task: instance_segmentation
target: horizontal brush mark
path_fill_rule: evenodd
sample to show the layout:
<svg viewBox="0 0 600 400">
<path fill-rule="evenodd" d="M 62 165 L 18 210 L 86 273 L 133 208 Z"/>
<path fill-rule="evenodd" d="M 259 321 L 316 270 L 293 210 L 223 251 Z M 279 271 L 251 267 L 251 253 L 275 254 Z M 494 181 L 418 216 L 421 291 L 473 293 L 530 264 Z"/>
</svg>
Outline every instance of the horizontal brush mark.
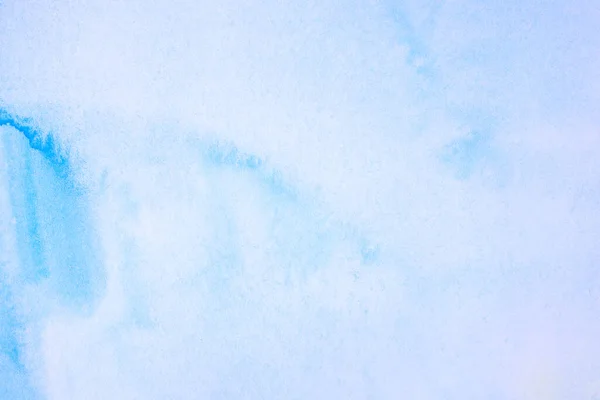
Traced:
<svg viewBox="0 0 600 400">
<path fill-rule="evenodd" d="M 101 268 L 97 255 L 97 247 L 90 220 L 85 193 L 78 188 L 73 179 L 68 159 L 57 145 L 53 136 L 40 131 L 31 119 L 16 117 L 0 107 L 0 125 L 8 126 L 22 135 L 5 135 L 3 141 L 7 150 L 9 189 L 13 213 L 16 222 L 19 274 L 18 281 L 21 286 L 47 280 L 58 301 L 65 305 L 81 309 L 87 307 L 97 295 L 101 280 Z"/>
</svg>

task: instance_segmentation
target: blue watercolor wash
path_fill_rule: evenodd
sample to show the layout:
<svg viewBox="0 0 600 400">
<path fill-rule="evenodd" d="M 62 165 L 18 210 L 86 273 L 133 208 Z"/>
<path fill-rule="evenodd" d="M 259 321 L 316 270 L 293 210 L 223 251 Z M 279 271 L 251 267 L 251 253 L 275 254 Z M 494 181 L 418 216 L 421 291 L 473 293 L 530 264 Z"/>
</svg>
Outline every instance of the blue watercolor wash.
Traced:
<svg viewBox="0 0 600 400">
<path fill-rule="evenodd" d="M 51 134 L 43 135 L 35 126 L 32 120 L 15 117 L 0 108 L 0 124 L 12 127 L 3 137 L 3 143 L 7 153 L 9 189 L 13 215 L 16 221 L 16 234 L 20 271 L 20 284 L 36 284 L 43 280 L 48 282 L 56 297 L 63 305 L 86 312 L 99 295 L 104 283 L 96 240 L 90 218 L 86 193 L 75 184 L 66 155 L 61 152 Z"/>
</svg>

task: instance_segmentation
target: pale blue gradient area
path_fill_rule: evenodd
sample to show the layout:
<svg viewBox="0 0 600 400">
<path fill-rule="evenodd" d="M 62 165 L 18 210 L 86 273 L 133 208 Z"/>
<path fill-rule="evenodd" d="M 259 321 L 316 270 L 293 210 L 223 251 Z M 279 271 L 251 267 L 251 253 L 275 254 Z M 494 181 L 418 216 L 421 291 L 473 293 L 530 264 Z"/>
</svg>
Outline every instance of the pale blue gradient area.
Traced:
<svg viewBox="0 0 600 400">
<path fill-rule="evenodd" d="M 0 276 L 0 398 L 101 399 L 167 398 L 402 399 L 590 399 L 600 396 L 600 312 L 598 187 L 600 166 L 597 106 L 600 94 L 599 9 L 587 1 L 541 3 L 456 1 L 312 2 L 289 6 L 280 2 L 239 5 L 235 2 L 40 2 L 32 4 L 15 1 L 0 5 L 0 106 L 1 150 L 10 212 L 0 216 L 7 252 Z M 52 103 L 65 114 L 48 115 Z"/>
</svg>

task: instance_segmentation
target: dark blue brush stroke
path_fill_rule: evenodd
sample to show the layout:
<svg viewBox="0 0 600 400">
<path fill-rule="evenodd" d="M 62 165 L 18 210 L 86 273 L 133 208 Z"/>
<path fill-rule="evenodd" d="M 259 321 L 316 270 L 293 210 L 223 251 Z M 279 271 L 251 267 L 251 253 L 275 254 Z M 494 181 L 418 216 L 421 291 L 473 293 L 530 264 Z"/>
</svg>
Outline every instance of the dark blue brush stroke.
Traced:
<svg viewBox="0 0 600 400">
<path fill-rule="evenodd" d="M 42 299 L 50 305 L 58 305 L 74 311 L 88 313 L 98 298 L 104 283 L 89 212 L 86 194 L 76 185 L 67 154 L 61 150 L 53 135 L 43 132 L 32 119 L 18 117 L 0 107 L 0 126 L 7 127 L 1 136 L 7 169 L 7 178 L 11 215 L 3 215 L 2 218 L 14 218 L 14 257 L 7 261 L 17 267 L 16 275 L 7 276 L 5 265 L 0 265 L 0 398 L 29 399 L 37 398 L 39 394 L 32 386 L 23 359 L 23 335 L 30 327 L 27 321 L 41 317 L 36 313 L 32 315 L 18 305 L 26 290 L 38 288 L 49 297 Z M 42 311 L 45 304 L 36 304 Z"/>
<path fill-rule="evenodd" d="M 45 134 L 39 129 L 31 118 L 24 118 L 13 115 L 3 108 L 0 107 L 0 126 L 7 125 L 18 131 L 26 137 L 31 148 L 40 152 L 43 156 L 50 164 L 59 177 L 66 178 L 69 174 L 69 166 L 67 157 L 59 151 L 59 149 L 52 134 Z"/>
<path fill-rule="evenodd" d="M 87 198 L 84 191 L 77 187 L 66 155 L 57 145 L 52 135 L 41 132 L 31 119 L 14 117 L 4 109 L 0 109 L 0 124 L 8 125 L 23 135 L 21 137 L 8 135 L 4 139 L 9 170 L 9 183 L 13 215 L 16 221 L 17 244 L 21 271 L 21 279 L 23 283 L 35 283 L 48 278 L 56 296 L 63 304 L 79 308 L 89 304 L 95 298 L 101 269 L 97 253 L 96 240 L 90 219 Z M 23 143 L 22 137 L 27 139 L 29 146 Z"/>
</svg>

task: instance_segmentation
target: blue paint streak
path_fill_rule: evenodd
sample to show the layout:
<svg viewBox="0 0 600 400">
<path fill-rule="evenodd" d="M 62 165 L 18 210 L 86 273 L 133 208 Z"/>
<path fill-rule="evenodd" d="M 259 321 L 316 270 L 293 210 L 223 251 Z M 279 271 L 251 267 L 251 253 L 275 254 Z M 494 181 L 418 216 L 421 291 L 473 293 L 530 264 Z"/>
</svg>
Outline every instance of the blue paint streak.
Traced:
<svg viewBox="0 0 600 400">
<path fill-rule="evenodd" d="M 62 305 L 87 312 L 103 287 L 103 276 L 96 241 L 89 215 L 86 193 L 75 184 L 66 154 L 61 152 L 51 134 L 43 134 L 31 120 L 13 116 L 4 109 L 0 109 L 0 124 L 11 126 L 16 134 L 2 135 L 7 154 L 10 195 L 13 214 L 16 221 L 16 234 L 20 271 L 18 283 L 22 285 L 47 282 Z"/>
<path fill-rule="evenodd" d="M 44 260 L 38 204 L 39 198 L 35 185 L 35 169 L 32 151 L 28 151 L 26 142 L 23 137 L 15 135 L 4 135 L 3 142 L 9 169 L 8 181 L 10 188 L 10 195 L 12 207 L 12 214 L 16 221 L 17 249 L 20 259 L 20 268 L 21 278 L 25 282 L 36 283 L 43 279 L 48 277 L 49 272 Z"/>
<path fill-rule="evenodd" d="M 53 135 L 43 133 L 31 119 L 14 116 L 0 107 L 0 126 L 7 127 L 0 138 L 7 163 L 7 178 L 11 215 L 0 216 L 4 218 L 14 217 L 15 253 L 16 258 L 8 261 L 18 269 L 8 280 L 5 267 L 0 268 L 0 399 L 32 399 L 40 396 L 31 385 L 22 355 L 24 344 L 22 334 L 30 327 L 28 322 L 40 318 L 39 312 L 46 312 L 46 305 L 56 305 L 81 313 L 89 313 L 104 286 L 101 264 L 90 219 L 86 193 L 76 185 L 66 153 L 61 151 Z M 39 310 L 31 311 L 17 303 L 26 290 L 34 290 L 39 287 L 46 296 L 41 304 L 36 304 Z"/>
</svg>

